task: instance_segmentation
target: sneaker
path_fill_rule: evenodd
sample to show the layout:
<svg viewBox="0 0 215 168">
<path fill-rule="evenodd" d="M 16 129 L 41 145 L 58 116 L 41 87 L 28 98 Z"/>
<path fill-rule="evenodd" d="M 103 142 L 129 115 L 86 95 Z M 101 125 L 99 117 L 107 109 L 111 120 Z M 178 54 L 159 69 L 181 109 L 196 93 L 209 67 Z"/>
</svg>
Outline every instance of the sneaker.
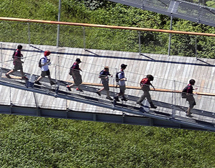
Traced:
<svg viewBox="0 0 215 168">
<path fill-rule="evenodd" d="M 111 97 L 106 97 L 106 99 L 113 100 Z"/>
<path fill-rule="evenodd" d="M 35 84 L 42 85 L 39 81 L 35 81 Z"/>
<path fill-rule="evenodd" d="M 151 109 L 152 108 L 156 109 L 157 107 L 158 106 L 151 105 Z"/>
<path fill-rule="evenodd" d="M 5 75 L 7 78 L 11 78 L 9 74 L 5 74 Z"/>
<path fill-rule="evenodd" d="M 142 105 L 142 103 L 138 101 L 136 103 L 140 105 Z"/>
<path fill-rule="evenodd" d="M 23 76 L 22 78 L 23 80 L 27 80 L 29 79 L 25 76 Z"/>
<path fill-rule="evenodd" d="M 98 90 L 96 93 L 100 96 L 101 96 L 101 94 Z"/>
<path fill-rule="evenodd" d="M 70 92 L 71 90 L 71 89 L 69 85 L 67 85 L 66 87 Z"/>
<path fill-rule="evenodd" d="M 129 100 L 124 97 L 120 100 L 124 101 L 128 101 Z"/>
<path fill-rule="evenodd" d="M 56 82 L 51 81 L 50 84 L 52 85 L 56 84 Z"/>
<path fill-rule="evenodd" d="M 82 89 L 76 88 L 77 91 L 83 92 L 83 90 Z"/>
<path fill-rule="evenodd" d="M 157 106 L 156 106 L 151 102 L 150 105 L 151 108 L 155 108 L 156 110 Z"/>
<path fill-rule="evenodd" d="M 191 117 L 192 117 L 191 114 L 186 113 L 186 116 Z"/>
<path fill-rule="evenodd" d="M 113 98 L 118 102 L 120 101 L 118 97 L 117 96 Z"/>
</svg>

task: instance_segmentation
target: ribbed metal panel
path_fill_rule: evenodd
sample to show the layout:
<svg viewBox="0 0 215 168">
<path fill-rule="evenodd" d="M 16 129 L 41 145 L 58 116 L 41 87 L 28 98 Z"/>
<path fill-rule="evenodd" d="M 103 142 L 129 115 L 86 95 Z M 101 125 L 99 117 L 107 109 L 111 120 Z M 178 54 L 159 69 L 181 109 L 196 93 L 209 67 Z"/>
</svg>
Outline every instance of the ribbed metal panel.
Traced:
<svg viewBox="0 0 215 168">
<path fill-rule="evenodd" d="M 127 0 L 109 0 L 111 1 L 135 7 L 140 8 L 144 10 L 147 10 L 162 14 L 179 18 L 187 20 L 194 22 L 205 24 L 211 26 L 215 26 L 215 9 L 205 6 L 199 5 L 201 4 L 192 3 L 185 1 L 177 0 L 131 0 L 133 1 Z"/>
</svg>

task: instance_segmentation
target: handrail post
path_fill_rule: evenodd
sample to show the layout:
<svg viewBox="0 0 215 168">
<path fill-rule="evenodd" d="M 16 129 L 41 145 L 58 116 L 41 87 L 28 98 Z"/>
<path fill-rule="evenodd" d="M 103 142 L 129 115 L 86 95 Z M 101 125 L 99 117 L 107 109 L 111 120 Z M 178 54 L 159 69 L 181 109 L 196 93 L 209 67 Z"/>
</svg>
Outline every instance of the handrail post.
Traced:
<svg viewBox="0 0 215 168">
<path fill-rule="evenodd" d="M 170 32 L 169 36 L 169 40 L 168 51 L 168 56 L 170 56 L 171 44 L 171 40 L 172 34 Z M 171 31 L 172 29 L 172 15 L 171 15 L 170 28 Z"/>
<path fill-rule="evenodd" d="M 85 27 L 83 25 L 83 42 L 84 50 L 86 50 L 86 42 L 85 31 Z"/>
<path fill-rule="evenodd" d="M 29 46 L 31 44 L 30 35 L 30 23 L 28 21 L 28 40 Z"/>
<path fill-rule="evenodd" d="M 3 63 L 3 59 L 2 46 L 2 41 L 1 43 L 1 62 L 0 75 L 0 79 L 1 81 L 2 73 Z"/>
<path fill-rule="evenodd" d="M 60 30 L 60 26 L 58 23 L 57 27 L 57 42 L 56 46 L 59 47 L 59 36 Z M 58 22 L 60 21 L 61 7 L 61 0 L 59 0 L 59 4 L 58 15 Z"/>
<path fill-rule="evenodd" d="M 35 103 L 37 110 L 37 116 L 40 116 L 40 111 L 37 100 L 35 92 L 33 92 L 33 96 L 34 96 Z"/>
<path fill-rule="evenodd" d="M 10 97 L 9 95 L 10 99 L 10 105 L 12 108 L 12 103 L 11 96 L 12 92 L 11 94 L 11 87 L 9 87 L 10 89 Z M 11 113 L 11 112 L 10 111 L 10 113 Z"/>
<path fill-rule="evenodd" d="M 1 44 L 1 61 L 0 74 L 0 79 L 1 81 L 2 73 L 3 62 L 2 57 L 3 59 L 2 50 L 2 41 Z"/>
<path fill-rule="evenodd" d="M 172 118 L 175 118 L 175 112 L 174 99 L 174 93 L 176 89 L 175 88 L 175 80 L 173 81 L 173 85 L 172 98 Z M 176 102 L 176 101 L 175 100 L 175 102 Z"/>
<path fill-rule="evenodd" d="M 138 31 L 139 41 L 139 55 L 141 55 L 141 33 L 142 32 Z"/>
<path fill-rule="evenodd" d="M 195 36 L 195 51 L 196 61 L 198 59 L 197 50 L 197 36 Z"/>
</svg>

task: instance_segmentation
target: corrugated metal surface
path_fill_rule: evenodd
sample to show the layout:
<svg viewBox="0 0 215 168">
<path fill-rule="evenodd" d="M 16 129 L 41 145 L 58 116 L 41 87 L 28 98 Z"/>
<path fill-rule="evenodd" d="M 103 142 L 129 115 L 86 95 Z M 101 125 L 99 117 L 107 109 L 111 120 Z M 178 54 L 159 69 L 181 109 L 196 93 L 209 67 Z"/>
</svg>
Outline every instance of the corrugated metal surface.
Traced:
<svg viewBox="0 0 215 168">
<path fill-rule="evenodd" d="M 132 86 L 139 86 L 139 81 L 148 74 L 152 74 L 155 78 L 152 84 L 157 88 L 163 89 L 182 90 L 191 78 L 196 79 L 196 87 L 198 87 L 198 91 L 205 92 L 215 93 L 215 91 L 213 87 L 215 83 L 214 78 L 214 73 L 215 69 L 214 64 L 214 60 L 210 59 L 206 59 L 196 60 L 196 58 L 174 56 L 170 56 L 154 54 L 144 54 L 114 51 L 96 50 L 91 50 L 85 51 L 84 49 L 74 48 L 57 48 L 54 46 L 31 45 L 23 44 L 24 66 L 24 72 L 40 75 L 41 71 L 37 63 L 45 50 L 49 50 L 53 53 L 50 56 L 52 65 L 51 63 L 50 69 L 52 78 L 56 78 L 62 80 L 72 80 L 70 75 L 68 73 L 70 67 L 78 56 L 82 61 L 79 67 L 83 70 L 82 72 L 83 82 L 100 83 L 98 76 L 99 73 L 106 65 L 110 67 L 110 72 L 114 77 L 116 72 L 120 70 L 120 66 L 123 62 L 128 65 L 125 74 L 128 79 L 127 85 Z M 121 114 L 121 112 L 119 112 L 81 103 L 69 101 L 44 95 L 36 94 L 37 100 L 40 107 L 51 107 L 55 109 L 66 109 L 66 108 L 83 111 L 92 112 L 114 113 Z M 0 86 L 0 102 L 4 104 L 8 104 L 11 102 L 15 104 L 23 105 L 35 106 L 35 101 L 32 93 L 15 89 L 11 89 L 4 86 Z M 173 101 L 172 93 L 155 92 L 151 92 L 152 99 L 156 100 L 157 104 L 167 103 L 168 105 L 175 104 L 183 106 L 187 106 L 186 102 L 180 98 L 180 94 L 176 94 Z M 6 68 L 12 68 L 12 53 L 18 44 L 8 43 L 2 43 L 2 53 L 1 58 L 4 62 L 2 67 Z M 205 96 L 195 96 L 197 103 L 196 109 L 206 111 L 215 112 L 213 107 L 214 98 Z M 142 92 L 141 90 L 126 90 L 126 94 L 130 96 L 141 96 Z M 173 110 L 165 107 L 158 107 L 158 110 L 171 112 Z M 90 92 L 84 92 L 84 94 L 94 97 L 98 97 L 97 94 Z M 109 89 L 114 92 L 119 92 L 116 88 Z M 110 84 L 114 84 L 114 79 L 110 78 Z M 72 92 L 76 92 L 75 89 L 72 89 Z M 105 94 L 101 96 L 105 99 Z"/>
</svg>

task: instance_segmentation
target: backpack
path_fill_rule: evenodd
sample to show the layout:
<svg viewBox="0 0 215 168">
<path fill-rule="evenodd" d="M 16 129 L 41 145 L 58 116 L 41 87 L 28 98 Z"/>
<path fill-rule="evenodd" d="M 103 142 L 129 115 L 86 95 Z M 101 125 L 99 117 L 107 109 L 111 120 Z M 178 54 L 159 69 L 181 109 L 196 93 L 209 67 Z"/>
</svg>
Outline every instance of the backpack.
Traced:
<svg viewBox="0 0 215 168">
<path fill-rule="evenodd" d="M 102 74 L 104 70 L 102 70 L 99 74 L 99 78 L 101 78 L 101 74 Z"/>
<path fill-rule="evenodd" d="M 117 72 L 115 78 L 116 82 L 120 82 L 118 81 L 120 80 L 118 76 L 120 74 L 118 73 L 122 73 L 121 72 Z"/>
<path fill-rule="evenodd" d="M 143 78 L 140 82 L 140 85 L 144 85 L 144 82 L 147 81 L 147 78 Z"/>
<path fill-rule="evenodd" d="M 39 61 L 38 65 L 41 69 L 41 66 L 42 68 L 41 59 L 45 59 L 43 58 L 42 57 Z"/>
<path fill-rule="evenodd" d="M 72 75 L 72 66 L 71 66 L 69 71 L 69 75 Z"/>
<path fill-rule="evenodd" d="M 181 97 L 183 98 L 187 98 L 187 93 L 186 95 L 187 91 L 188 86 L 187 86 L 182 90 Z"/>
<path fill-rule="evenodd" d="M 16 52 L 16 51 L 17 50 L 15 50 L 12 55 L 13 60 Z"/>
</svg>

